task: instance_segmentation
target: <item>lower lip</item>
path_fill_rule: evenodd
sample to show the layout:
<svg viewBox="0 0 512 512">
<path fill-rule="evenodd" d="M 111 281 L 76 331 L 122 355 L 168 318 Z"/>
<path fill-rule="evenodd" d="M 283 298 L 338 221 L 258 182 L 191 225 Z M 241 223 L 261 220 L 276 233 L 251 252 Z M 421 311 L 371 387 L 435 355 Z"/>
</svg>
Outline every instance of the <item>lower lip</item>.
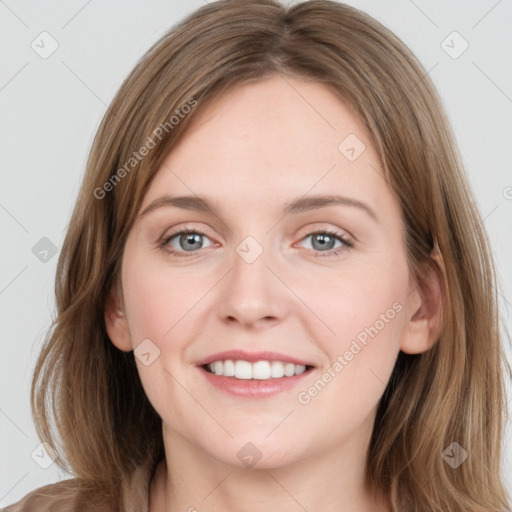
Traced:
<svg viewBox="0 0 512 512">
<path fill-rule="evenodd" d="M 209 372 L 202 367 L 198 368 L 211 385 L 225 392 L 235 396 L 258 399 L 268 397 L 277 393 L 292 389 L 296 385 L 305 377 L 311 373 L 312 369 L 307 370 L 301 374 L 292 376 L 265 380 L 251 379 L 239 379 L 231 377 L 220 376 Z"/>
</svg>

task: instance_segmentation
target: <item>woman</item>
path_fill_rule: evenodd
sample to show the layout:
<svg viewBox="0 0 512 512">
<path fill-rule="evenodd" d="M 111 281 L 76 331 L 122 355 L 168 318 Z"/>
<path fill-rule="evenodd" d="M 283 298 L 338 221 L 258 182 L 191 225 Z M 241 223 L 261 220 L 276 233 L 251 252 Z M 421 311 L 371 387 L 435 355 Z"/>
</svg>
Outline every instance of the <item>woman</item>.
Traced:
<svg viewBox="0 0 512 512">
<path fill-rule="evenodd" d="M 441 103 L 422 66 L 402 43 L 382 25 L 354 8 L 328 1 L 312 1 L 286 8 L 272 1 L 227 1 L 205 5 L 171 30 L 141 60 L 119 90 L 97 133 L 58 265 L 56 285 L 58 316 L 36 364 L 32 390 L 34 418 L 41 438 L 58 454 L 57 463 L 75 477 L 34 491 L 5 511 L 52 510 L 113 510 L 158 512 L 168 510 L 502 511 L 509 507 L 499 469 L 504 405 L 503 379 L 494 272 L 488 245 Z"/>
</svg>

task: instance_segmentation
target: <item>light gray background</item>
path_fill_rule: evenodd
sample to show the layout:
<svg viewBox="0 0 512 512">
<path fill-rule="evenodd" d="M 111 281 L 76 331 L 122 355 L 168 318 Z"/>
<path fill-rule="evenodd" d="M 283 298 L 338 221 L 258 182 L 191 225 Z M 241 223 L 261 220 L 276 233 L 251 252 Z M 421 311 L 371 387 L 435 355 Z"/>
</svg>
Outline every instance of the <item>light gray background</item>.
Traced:
<svg viewBox="0 0 512 512">
<path fill-rule="evenodd" d="M 43 237 L 50 239 L 59 250 L 84 169 L 86 157 L 99 122 L 114 94 L 139 57 L 175 22 L 205 3 L 199 0 L 103 1 L 0 1 L 0 35 L 2 62 L 0 71 L 1 151 L 0 225 L 2 235 L 0 277 L 0 320 L 2 328 L 0 367 L 0 507 L 14 502 L 36 487 L 69 477 L 53 465 L 44 470 L 30 457 L 39 444 L 30 415 L 29 394 L 31 374 L 44 332 L 49 324 L 53 308 L 53 282 L 57 257 L 49 252 L 47 262 L 40 261 L 31 249 Z M 438 87 L 453 124 L 465 165 L 495 251 L 501 283 L 501 300 L 504 325 L 510 327 L 509 313 L 512 307 L 512 244 L 511 240 L 512 198 L 512 177 L 510 159 L 512 124 L 512 69 L 510 55 L 512 48 L 512 5 L 510 0 L 451 1 L 403 0 L 386 1 L 350 0 L 350 4 L 367 12 L 389 27 L 415 52 Z M 44 30 L 58 42 L 58 49 L 46 59 L 41 58 L 30 46 Z M 469 48 L 455 60 L 440 45 L 455 30 L 469 43 Z M 504 455 L 505 480 L 512 483 L 512 443 L 508 442 Z M 452 53 L 461 50 L 462 41 L 452 37 L 445 44 L 453 46 Z M 510 421 L 505 439 L 511 438 Z"/>
</svg>

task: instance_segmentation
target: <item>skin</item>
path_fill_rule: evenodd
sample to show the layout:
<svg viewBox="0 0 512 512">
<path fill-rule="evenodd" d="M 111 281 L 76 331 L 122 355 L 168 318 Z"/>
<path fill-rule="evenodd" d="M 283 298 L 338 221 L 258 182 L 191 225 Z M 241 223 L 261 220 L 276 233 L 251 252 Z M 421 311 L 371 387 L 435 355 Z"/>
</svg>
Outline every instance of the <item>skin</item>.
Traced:
<svg viewBox="0 0 512 512">
<path fill-rule="evenodd" d="M 229 91 L 197 112 L 186 134 L 167 157 L 147 191 L 140 212 L 162 195 L 196 195 L 209 197 L 218 209 L 217 215 L 167 205 L 139 217 L 130 231 L 124 250 L 121 273 L 122 293 L 111 292 L 105 315 L 109 337 L 120 350 L 130 351 L 147 338 L 161 353 L 148 367 L 136 359 L 144 389 L 163 422 L 166 462 L 158 466 L 150 488 L 150 512 L 189 510 L 226 511 L 310 510 L 363 512 L 390 510 L 387 498 L 372 495 L 364 484 L 364 464 L 376 410 L 399 352 L 418 353 L 429 349 L 439 335 L 439 304 L 441 283 L 433 276 L 419 288 L 408 270 L 400 206 L 384 180 L 379 159 L 361 122 L 325 85 L 277 76 Z M 210 386 L 194 362 L 219 351 L 242 348 L 249 351 L 274 350 L 310 361 L 316 368 L 296 387 L 264 399 L 237 398 Z M 395 304 L 402 308 L 306 405 L 298 401 L 297 393 L 307 390 L 349 348 L 357 335 L 372 325 Z M 375 213 L 377 221 L 361 208 L 336 204 L 282 217 L 283 204 L 299 197 L 335 193 L 366 203 Z M 186 227 L 206 233 L 192 251 L 178 235 L 167 245 L 190 256 L 173 256 L 158 244 L 163 238 Z M 350 134 L 355 134 L 367 147 L 357 159 L 351 162 L 337 147 Z M 249 264 L 235 250 L 248 235 L 263 247 L 263 254 Z M 310 235 L 326 228 L 354 242 L 351 248 L 338 241 L 324 249 Z M 246 467 L 236 454 L 249 441 L 262 455 L 254 467 Z M 340 246 L 345 248 L 337 255 L 331 255 Z"/>
</svg>

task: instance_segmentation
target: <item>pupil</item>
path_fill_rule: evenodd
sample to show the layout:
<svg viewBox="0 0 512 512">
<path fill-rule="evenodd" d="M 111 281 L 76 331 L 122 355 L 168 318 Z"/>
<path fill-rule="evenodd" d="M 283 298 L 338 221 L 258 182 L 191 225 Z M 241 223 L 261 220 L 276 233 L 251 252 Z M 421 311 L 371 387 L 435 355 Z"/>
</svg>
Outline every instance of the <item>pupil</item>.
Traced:
<svg viewBox="0 0 512 512">
<path fill-rule="evenodd" d="M 193 245 L 195 243 L 201 245 L 201 241 L 200 239 L 201 235 L 197 234 L 189 234 L 185 235 L 185 240 L 186 240 L 184 248 L 186 249 L 189 243 Z M 192 249 L 196 248 L 197 247 L 192 247 Z"/>
<path fill-rule="evenodd" d="M 332 244 L 334 243 L 334 238 L 329 235 L 322 234 L 318 234 L 314 237 L 313 241 L 313 245 L 315 245 L 315 242 L 319 243 L 319 247 L 316 247 L 322 249 L 328 248 L 328 249 L 332 248 Z"/>
</svg>

